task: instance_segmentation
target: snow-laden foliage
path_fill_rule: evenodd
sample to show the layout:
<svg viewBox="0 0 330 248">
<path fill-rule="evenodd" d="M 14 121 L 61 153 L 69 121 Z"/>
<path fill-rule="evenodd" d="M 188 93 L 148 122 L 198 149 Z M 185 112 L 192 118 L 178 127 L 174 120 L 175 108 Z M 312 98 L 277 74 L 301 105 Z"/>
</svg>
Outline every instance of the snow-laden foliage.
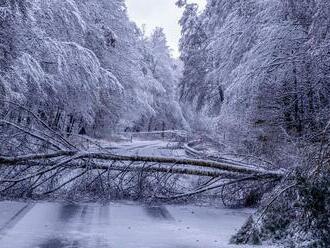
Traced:
<svg viewBox="0 0 330 248">
<path fill-rule="evenodd" d="M 181 68 L 180 62 L 175 60 L 170 57 L 170 51 L 167 45 L 165 34 L 161 28 L 156 28 L 151 36 L 144 38 L 144 44 L 143 53 L 145 66 L 143 69 L 144 73 L 152 77 L 162 84 L 162 91 L 155 92 L 154 99 L 153 108 L 156 111 L 154 115 L 150 117 L 148 121 L 143 124 L 148 126 L 148 131 L 155 130 L 165 129 L 188 128 L 188 124 L 186 123 L 181 111 L 181 108 L 178 101 L 177 87 L 179 83 Z"/>
<path fill-rule="evenodd" d="M 184 75 L 181 85 L 181 99 L 185 105 L 192 104 L 199 114 L 213 119 L 217 124 L 214 130 L 226 137 L 231 137 L 226 142 L 232 142 L 236 148 L 244 146 L 250 151 L 259 155 L 274 154 L 274 150 L 280 153 L 283 148 L 283 141 L 291 137 L 300 137 L 322 129 L 327 124 L 327 117 L 329 93 L 329 60 L 327 55 L 329 47 L 329 1 L 295 1 L 287 0 L 283 1 L 235 0 L 209 0 L 204 12 L 198 16 L 197 5 L 178 3 L 185 6 L 184 14 L 181 20 L 182 32 L 181 46 L 182 58 L 184 62 Z"/>
<path fill-rule="evenodd" d="M 162 61 L 164 66 L 158 70 L 169 79 L 158 78 L 152 71 L 146 58 L 146 54 L 153 54 L 152 48 L 148 44 L 142 32 L 138 29 L 134 23 L 128 22 L 124 1 L 116 0 L 114 1 L 81 1 L 77 2 L 82 10 L 84 16 L 90 25 L 85 42 L 86 46 L 94 52 L 100 59 L 102 66 L 111 70 L 121 83 L 125 89 L 125 100 L 122 105 L 123 113 L 121 117 L 120 126 L 133 131 L 153 129 L 162 129 L 163 123 L 160 127 L 157 123 L 153 123 L 157 115 L 164 111 L 169 111 L 170 115 L 164 124 L 165 128 L 182 127 L 185 121 L 181 117 L 181 110 L 176 108 L 177 102 L 173 99 L 174 93 L 166 91 L 166 83 L 176 87 L 178 83 L 179 72 L 173 79 L 172 75 L 176 73 L 176 68 L 173 67 L 174 61 L 168 55 L 168 49 L 161 50 L 157 53 L 163 53 L 166 58 Z M 159 106 L 158 102 L 160 98 L 168 99 L 166 97 L 172 97 L 170 104 Z M 117 42 L 110 42 L 114 37 Z"/>
<path fill-rule="evenodd" d="M 69 133 L 88 129 L 90 134 L 94 135 L 99 134 L 105 135 L 104 131 L 146 128 L 143 123 L 145 119 L 149 119 L 167 112 L 169 121 L 163 124 L 167 128 L 172 128 L 177 125 L 184 126 L 184 120 L 177 102 L 174 90 L 169 91 L 164 88 L 175 88 L 178 83 L 179 71 L 173 66 L 174 62 L 166 50 L 160 50 L 158 56 L 165 56 L 162 62 L 164 66 L 158 71 L 162 78 L 151 72 L 145 59 L 146 52 L 151 54 L 151 48 L 145 42 L 140 30 L 128 19 L 124 0 L 102 1 L 48 0 L 44 1 L 36 0 L 28 1 L 18 0 L 16 1 L 2 1 L 0 12 L 1 21 L 0 42 L 1 99 L 12 101 L 23 105 L 38 113 L 52 126 Z M 28 120 L 16 113 L 12 118 L 21 118 Z M 170 80 L 164 80 L 168 73 Z M 161 128 L 155 124 L 152 128 Z"/>
</svg>

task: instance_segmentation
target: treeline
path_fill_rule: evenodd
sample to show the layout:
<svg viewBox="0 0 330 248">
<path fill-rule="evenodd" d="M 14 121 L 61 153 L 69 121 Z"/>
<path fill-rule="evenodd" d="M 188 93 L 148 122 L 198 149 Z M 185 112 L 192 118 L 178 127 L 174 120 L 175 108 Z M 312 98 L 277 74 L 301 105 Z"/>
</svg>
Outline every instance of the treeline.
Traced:
<svg viewBox="0 0 330 248">
<path fill-rule="evenodd" d="M 157 29 L 150 38 L 146 38 L 140 29 L 128 19 L 124 0 L 90 0 L 86 1 L 58 0 L 37 1 L 33 0 L 5 0 L 0 3 L 0 91 L 1 108 L 0 114 L 26 125 L 30 120 L 20 110 L 14 110 L 5 101 L 11 101 L 22 105 L 36 113 L 52 127 L 67 133 L 87 132 L 91 135 L 98 135 L 115 130 L 156 130 L 186 125 L 177 100 L 176 89 L 180 74 L 180 64 L 171 58 L 169 49 L 166 44 L 166 39 L 161 29 Z"/>
<path fill-rule="evenodd" d="M 185 9 L 180 23 L 182 27 L 181 51 L 184 64 L 184 75 L 181 84 L 181 99 L 188 109 L 193 109 L 187 117 L 191 120 L 202 119 L 208 121 L 204 128 L 208 128 L 218 133 L 220 138 L 243 152 L 266 156 L 287 152 L 290 141 L 302 138 L 306 139 L 325 128 L 329 120 L 330 78 L 330 42 L 329 38 L 330 18 L 330 2 L 326 0 L 299 1 L 289 0 L 262 1 L 254 0 L 209 0 L 205 10 L 199 14 L 197 5 L 181 0 L 176 3 Z"/>
</svg>

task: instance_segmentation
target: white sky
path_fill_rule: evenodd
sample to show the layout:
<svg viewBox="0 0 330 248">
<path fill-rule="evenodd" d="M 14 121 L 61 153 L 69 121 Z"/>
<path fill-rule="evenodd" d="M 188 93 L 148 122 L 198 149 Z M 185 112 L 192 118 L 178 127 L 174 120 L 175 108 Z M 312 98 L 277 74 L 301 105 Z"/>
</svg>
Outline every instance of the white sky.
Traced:
<svg viewBox="0 0 330 248">
<path fill-rule="evenodd" d="M 152 30 L 156 27 L 160 27 L 164 28 L 165 33 L 167 37 L 168 44 L 173 51 L 173 57 L 179 57 L 178 44 L 180 37 L 180 27 L 178 23 L 182 13 L 182 10 L 178 8 L 175 4 L 176 0 L 125 0 L 128 8 L 128 12 L 130 19 L 137 23 L 140 27 L 145 23 L 147 34 L 150 34 Z M 189 2 L 193 2 L 198 3 L 201 9 L 206 5 L 206 0 L 192 0 Z"/>
</svg>

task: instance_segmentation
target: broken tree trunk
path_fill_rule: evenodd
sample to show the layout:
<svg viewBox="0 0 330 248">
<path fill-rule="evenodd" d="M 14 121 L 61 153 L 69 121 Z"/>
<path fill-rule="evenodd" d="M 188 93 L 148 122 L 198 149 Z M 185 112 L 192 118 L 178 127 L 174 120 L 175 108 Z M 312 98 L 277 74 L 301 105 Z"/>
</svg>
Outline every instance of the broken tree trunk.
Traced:
<svg viewBox="0 0 330 248">
<path fill-rule="evenodd" d="M 193 167 L 197 167 L 216 170 L 219 174 L 219 171 L 249 175 L 257 175 L 261 177 L 265 177 L 269 178 L 280 179 L 284 176 L 282 171 L 268 171 L 264 169 L 257 169 L 253 167 L 241 166 L 223 163 L 209 160 L 187 159 L 168 157 L 135 156 L 125 156 L 101 152 L 87 152 L 65 151 L 60 151 L 53 153 L 37 154 L 33 154 L 21 156 L 9 157 L 0 156 L 0 166 L 9 166 L 18 165 L 22 163 L 32 161 L 36 161 L 40 160 L 40 166 L 42 166 L 42 160 L 47 159 L 51 159 L 63 157 L 74 157 L 74 160 L 83 159 L 90 159 L 101 160 L 107 162 L 113 162 L 117 161 L 128 162 L 135 162 L 154 163 L 163 165 L 160 168 L 169 170 L 171 168 L 166 168 L 165 165 L 175 165 L 180 166 L 184 165 L 189 166 L 187 171 Z M 182 170 L 179 174 L 184 174 Z M 187 174 L 192 174 L 191 172 L 187 172 Z M 208 171 L 203 174 L 209 173 Z"/>
</svg>

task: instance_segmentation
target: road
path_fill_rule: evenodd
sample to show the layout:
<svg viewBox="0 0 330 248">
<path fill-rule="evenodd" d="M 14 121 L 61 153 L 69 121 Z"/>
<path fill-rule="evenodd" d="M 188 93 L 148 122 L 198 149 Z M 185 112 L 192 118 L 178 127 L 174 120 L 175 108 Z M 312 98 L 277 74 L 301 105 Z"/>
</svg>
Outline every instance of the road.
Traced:
<svg viewBox="0 0 330 248">
<path fill-rule="evenodd" d="M 230 247 L 228 243 L 230 236 L 244 221 L 252 210 L 229 210 L 206 207 L 186 206 L 147 206 L 130 203 L 111 203 L 106 205 L 96 204 L 51 203 L 41 202 L 29 207 L 15 217 L 0 230 L 0 248 L 7 248 L 135 248 L 211 248 Z M 10 202 L 0 203 L 0 209 L 5 205 L 10 207 Z M 11 202 L 13 206 L 20 203 Z"/>
<path fill-rule="evenodd" d="M 164 157 L 168 156 L 173 157 L 187 157 L 187 156 L 183 148 L 181 149 L 171 149 L 171 147 L 176 146 L 178 145 L 175 143 L 169 143 L 168 141 L 156 140 L 134 140 L 134 143 L 128 142 L 116 143 L 112 146 L 118 148 L 113 150 L 118 154 L 129 155 L 152 156 L 160 156 Z"/>
<path fill-rule="evenodd" d="M 7 248 L 217 248 L 238 247 L 228 245 L 230 238 L 254 210 L 230 210 L 222 208 L 188 206 L 173 206 L 169 205 L 159 206 L 150 206 L 129 202 L 115 202 L 104 205 L 95 203 L 69 203 L 39 202 L 33 203 L 11 202 L 0 202 L 0 248 Z M 180 149 L 175 150 L 167 149 L 169 143 L 162 141 L 134 141 L 134 143 L 124 143 L 116 144 L 116 153 L 123 154 L 174 156 L 185 156 L 184 151 Z"/>
</svg>

